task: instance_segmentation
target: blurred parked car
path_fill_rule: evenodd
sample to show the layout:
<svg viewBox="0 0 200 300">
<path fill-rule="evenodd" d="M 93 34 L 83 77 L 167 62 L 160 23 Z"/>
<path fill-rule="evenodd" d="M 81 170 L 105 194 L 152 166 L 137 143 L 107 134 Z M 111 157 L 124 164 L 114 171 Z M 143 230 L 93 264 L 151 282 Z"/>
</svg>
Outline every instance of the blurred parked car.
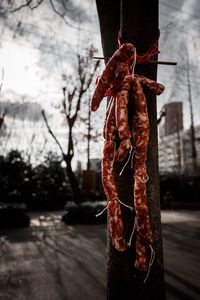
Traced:
<svg viewBox="0 0 200 300">
<path fill-rule="evenodd" d="M 27 213 L 27 208 L 25 203 L 6 203 L 0 202 L 0 228 L 10 228 L 21 227 L 25 227 L 29 226 L 30 222 L 30 218 Z"/>
<path fill-rule="evenodd" d="M 67 224 L 91 224 L 106 223 L 107 219 L 107 215 L 106 211 L 101 214 L 102 215 L 96 216 L 96 215 L 100 213 L 106 208 L 107 202 L 108 201 L 88 201 L 78 204 L 73 203 L 75 202 L 68 202 L 65 206 L 65 208 L 64 213 L 62 217 L 62 221 Z"/>
</svg>

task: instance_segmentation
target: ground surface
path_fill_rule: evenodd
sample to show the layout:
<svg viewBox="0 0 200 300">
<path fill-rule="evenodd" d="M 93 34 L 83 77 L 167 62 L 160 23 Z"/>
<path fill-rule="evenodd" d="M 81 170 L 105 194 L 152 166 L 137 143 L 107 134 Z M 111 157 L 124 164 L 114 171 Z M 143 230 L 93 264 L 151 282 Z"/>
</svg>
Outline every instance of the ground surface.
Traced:
<svg viewBox="0 0 200 300">
<path fill-rule="evenodd" d="M 0 300 L 100 300 L 106 299 L 105 292 L 106 268 L 106 229 L 105 225 L 80 225 L 66 226 L 60 222 L 61 213 L 36 213 L 31 215 L 31 227 L 22 229 L 4 230 L 0 230 Z M 162 215 L 164 246 L 165 266 L 166 276 L 167 300 L 200 300 L 200 226 L 200 211 L 185 211 L 163 211 Z"/>
</svg>

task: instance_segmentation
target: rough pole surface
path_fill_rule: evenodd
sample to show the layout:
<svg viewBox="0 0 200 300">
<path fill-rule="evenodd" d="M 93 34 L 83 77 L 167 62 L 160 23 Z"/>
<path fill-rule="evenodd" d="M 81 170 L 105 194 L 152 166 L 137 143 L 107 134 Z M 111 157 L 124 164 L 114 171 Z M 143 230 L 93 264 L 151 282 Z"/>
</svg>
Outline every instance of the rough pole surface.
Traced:
<svg viewBox="0 0 200 300">
<path fill-rule="evenodd" d="M 147 191 L 150 216 L 154 242 L 153 246 L 156 253 L 156 258 L 153 265 L 147 282 L 143 284 L 145 273 L 137 271 L 134 267 L 135 256 L 134 241 L 132 247 L 123 253 L 116 251 L 111 244 L 108 236 L 107 292 L 107 299 L 131 300 L 136 299 L 145 300 L 149 299 L 160 300 L 165 300 L 162 242 L 160 212 L 159 189 L 158 160 L 157 123 L 157 118 L 156 97 L 150 92 L 145 90 L 145 94 L 147 99 L 150 125 L 150 138 L 149 142 L 147 167 L 149 179 L 147 186 Z M 114 1 L 96 0 L 100 23 L 102 39 L 102 44 L 105 58 L 111 56 L 117 48 L 117 35 L 120 28 L 121 34 L 121 42 L 130 42 L 135 45 L 139 54 L 144 54 L 149 48 L 158 38 L 158 0 L 149 1 L 139 0 Z M 123 173 L 123 176 L 118 176 L 124 163 L 115 163 L 114 168 L 119 196 L 122 201 L 133 206 L 133 172 L 129 164 Z M 132 230 L 134 221 L 134 215 L 127 209 L 121 206 L 126 239 L 128 240 Z M 152 79 L 156 80 L 157 70 L 157 65 L 142 65 L 136 67 L 135 72 Z M 131 120 L 132 110 L 130 105 L 129 110 L 130 121 Z"/>
</svg>

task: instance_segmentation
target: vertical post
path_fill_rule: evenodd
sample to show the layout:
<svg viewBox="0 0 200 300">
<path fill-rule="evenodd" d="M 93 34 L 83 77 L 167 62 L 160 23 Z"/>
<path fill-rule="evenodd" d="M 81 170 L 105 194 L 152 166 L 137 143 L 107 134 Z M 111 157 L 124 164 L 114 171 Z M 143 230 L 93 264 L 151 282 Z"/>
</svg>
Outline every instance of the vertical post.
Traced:
<svg viewBox="0 0 200 300">
<path fill-rule="evenodd" d="M 192 173 L 194 174 L 196 173 L 197 163 L 196 161 L 197 155 L 195 143 L 195 132 L 194 125 L 193 112 L 192 97 L 191 88 L 190 71 L 189 58 L 188 51 L 186 48 L 186 64 L 187 80 L 188 92 L 188 96 L 190 112 L 190 118 L 191 122 L 190 127 L 191 147 L 192 163 Z"/>
<path fill-rule="evenodd" d="M 153 233 L 154 247 L 156 254 L 156 258 L 153 265 L 148 280 L 144 285 L 143 280 L 146 275 L 134 268 L 135 254 L 134 242 L 132 247 L 121 253 L 114 249 L 109 239 L 109 232 L 108 235 L 108 252 L 107 275 L 107 299 L 112 300 L 116 299 L 121 300 L 131 300 L 136 299 L 145 300 L 149 299 L 160 300 L 165 300 L 163 260 L 161 226 L 159 190 L 158 159 L 157 120 L 156 98 L 150 91 L 144 90 L 147 100 L 150 125 L 150 138 L 149 142 L 147 168 L 149 179 L 147 186 L 147 191 L 150 214 L 151 225 Z M 121 35 L 121 43 L 126 42 L 133 43 L 136 48 L 138 54 L 144 54 L 149 48 L 158 38 L 158 0 L 147 1 L 143 0 L 126 0 L 116 1 L 96 0 L 99 17 L 102 39 L 102 44 L 105 57 L 111 56 L 117 47 L 117 35 L 120 28 Z M 133 205 L 133 172 L 129 163 L 123 173 L 123 176 L 119 176 L 120 171 L 124 163 L 114 163 L 114 170 L 119 198 L 128 205 Z M 126 241 L 130 236 L 134 221 L 134 216 L 132 212 L 121 206 L 122 216 L 125 232 Z M 157 70 L 156 65 L 142 65 L 136 67 L 135 72 L 146 77 L 156 80 Z M 129 115 L 130 119 L 133 112 L 131 107 L 129 107 Z M 111 10 L 107 10 L 109 5 Z M 113 20 L 117 21 L 112 23 Z"/>
<path fill-rule="evenodd" d="M 113 52 L 117 49 L 118 45 L 117 40 L 118 34 L 120 27 L 120 4 L 121 0 L 96 0 L 97 9 L 99 18 L 101 37 L 102 45 L 104 56 L 104 57 L 108 57 L 112 56 Z"/>
</svg>

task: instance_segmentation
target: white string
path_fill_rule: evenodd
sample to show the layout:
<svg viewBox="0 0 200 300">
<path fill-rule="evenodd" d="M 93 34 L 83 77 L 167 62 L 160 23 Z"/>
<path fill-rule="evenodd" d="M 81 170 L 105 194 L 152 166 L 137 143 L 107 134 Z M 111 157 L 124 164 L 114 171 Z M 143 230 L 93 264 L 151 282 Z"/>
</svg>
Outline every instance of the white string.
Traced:
<svg viewBox="0 0 200 300">
<path fill-rule="evenodd" d="M 134 58 L 132 66 L 132 74 L 134 78 L 134 71 L 136 63 L 137 53 L 136 52 L 136 48 L 134 48 Z"/>
<path fill-rule="evenodd" d="M 118 202 L 124 206 L 128 208 L 132 211 L 134 210 L 134 207 L 128 205 L 123 202 L 119 199 L 118 198 Z"/>
<path fill-rule="evenodd" d="M 119 199 L 117 198 L 112 198 L 114 199 L 112 200 L 117 199 L 118 202 L 127 208 L 129 208 L 132 212 L 134 209 L 134 207 L 128 205 L 123 202 Z M 105 208 L 101 209 L 103 210 L 99 212 L 101 213 L 99 213 L 94 216 L 98 217 L 104 213 L 104 211 L 108 209 L 108 207 L 109 203 Z M 111 202 L 110 200 L 109 202 Z"/>
<path fill-rule="evenodd" d="M 97 217 L 98 217 L 103 214 L 106 209 L 107 211 L 108 206 L 108 204 L 101 212 L 95 215 Z"/>
<path fill-rule="evenodd" d="M 153 264 L 155 257 L 155 252 L 152 246 L 150 244 L 151 254 L 148 270 L 146 276 L 144 280 L 144 283 L 146 283 L 147 279 L 148 279 L 151 267 Z"/>
<path fill-rule="evenodd" d="M 131 149 L 129 151 L 129 155 L 127 160 L 119 174 L 119 176 L 121 176 L 125 168 L 129 162 L 132 154 L 132 151 L 133 147 L 131 147 Z"/>
<path fill-rule="evenodd" d="M 135 215 L 135 218 L 133 228 L 131 235 L 127 244 L 128 247 L 131 247 L 132 240 L 137 224 L 137 220 Z"/>
<path fill-rule="evenodd" d="M 112 110 L 113 104 L 114 106 L 114 101 L 115 101 L 114 97 L 111 97 L 109 102 L 106 114 L 107 114 L 107 117 L 105 121 L 105 137 L 107 140 L 108 136 L 108 121 Z"/>
<path fill-rule="evenodd" d="M 147 175 L 146 173 L 146 178 L 144 180 L 139 176 L 134 176 L 135 179 L 139 179 L 142 183 L 146 183 L 149 179 L 148 173 Z"/>
</svg>

